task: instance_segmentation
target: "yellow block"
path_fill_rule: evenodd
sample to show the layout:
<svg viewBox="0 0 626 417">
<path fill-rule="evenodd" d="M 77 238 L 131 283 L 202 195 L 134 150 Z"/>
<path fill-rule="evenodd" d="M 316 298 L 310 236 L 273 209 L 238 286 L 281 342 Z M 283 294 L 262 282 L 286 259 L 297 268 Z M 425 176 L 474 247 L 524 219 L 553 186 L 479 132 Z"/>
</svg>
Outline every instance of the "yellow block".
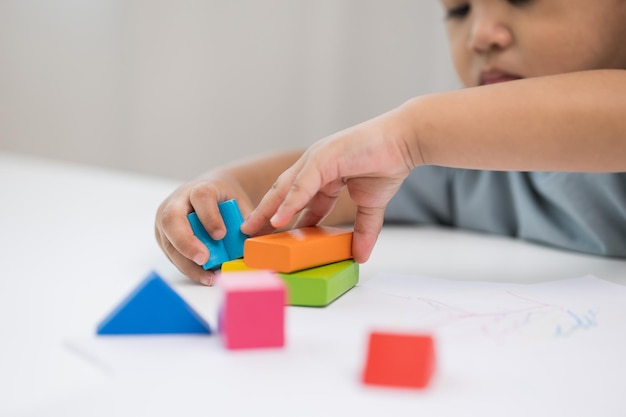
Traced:
<svg viewBox="0 0 626 417">
<path fill-rule="evenodd" d="M 221 267 L 221 271 L 224 272 L 248 271 L 257 270 L 254 268 L 248 267 L 244 262 L 242 258 L 236 259 L 222 263 Z"/>
</svg>

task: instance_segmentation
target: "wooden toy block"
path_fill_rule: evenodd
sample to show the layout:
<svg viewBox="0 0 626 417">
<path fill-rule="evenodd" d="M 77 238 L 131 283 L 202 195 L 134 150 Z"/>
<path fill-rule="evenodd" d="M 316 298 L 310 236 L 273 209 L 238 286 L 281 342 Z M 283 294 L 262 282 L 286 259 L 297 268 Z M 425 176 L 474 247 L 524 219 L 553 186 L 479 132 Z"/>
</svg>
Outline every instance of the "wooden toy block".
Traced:
<svg viewBox="0 0 626 417">
<path fill-rule="evenodd" d="M 230 259 L 225 246 L 223 240 L 213 240 L 201 223 L 196 213 L 192 212 L 187 216 L 195 236 L 209 249 L 209 259 L 203 266 L 204 270 L 214 269 L 218 267 L 224 262 Z"/>
<path fill-rule="evenodd" d="M 328 305 L 357 284 L 359 279 L 359 264 L 351 260 L 346 260 L 339 262 L 286 274 L 280 273 L 279 275 L 286 283 L 288 290 L 288 303 L 291 305 L 321 307 Z"/>
<path fill-rule="evenodd" d="M 202 241 L 209 251 L 209 260 L 202 266 L 205 270 L 219 268 L 223 262 L 243 257 L 244 240 L 248 237 L 240 231 L 240 227 L 243 222 L 243 218 L 235 200 L 229 200 L 218 204 L 218 207 L 226 227 L 226 234 L 224 238 L 220 240 L 214 240 L 205 229 L 195 212 L 189 213 L 187 217 L 195 236 Z"/>
<path fill-rule="evenodd" d="M 218 204 L 218 208 L 226 226 L 227 233 L 222 240 L 223 241 L 230 260 L 243 257 L 244 241 L 249 237 L 241 232 L 240 227 L 244 220 L 236 201 L 233 199 Z"/>
<path fill-rule="evenodd" d="M 219 329 L 224 344 L 227 349 L 236 349 L 278 347 L 284 346 L 285 340 L 285 315 L 286 291 L 285 285 L 281 278 L 271 271 L 246 271 L 220 274 L 217 279 L 217 284 L 222 291 L 223 297 L 219 313 Z"/>
<path fill-rule="evenodd" d="M 319 227 L 308 227 L 249 238 L 244 242 L 244 261 L 247 266 L 257 269 L 273 270 L 282 273 L 288 273 L 341 261 L 352 258 L 352 231 L 338 228 L 318 226 Z"/>
<path fill-rule="evenodd" d="M 427 386 L 435 369 L 435 357 L 434 342 L 430 335 L 372 332 L 369 338 L 366 364 L 362 378 L 365 384 L 390 386 L 410 388 L 423 388 Z"/>
<path fill-rule="evenodd" d="M 225 272 L 227 273 L 231 272 L 250 271 L 256 271 L 256 269 L 248 267 L 243 260 L 244 259 L 236 259 L 229 261 L 224 262 L 221 266 L 221 272 Z"/>
<path fill-rule="evenodd" d="M 160 276 L 156 272 L 152 272 L 97 326 L 97 335 L 129 335 L 150 334 L 211 333 L 209 326 Z"/>
<path fill-rule="evenodd" d="M 351 260 L 347 260 L 318 267 L 303 270 L 291 273 L 278 273 L 286 285 L 288 297 L 287 304 L 297 306 L 323 307 L 328 305 L 357 284 L 359 279 L 359 264 Z M 245 271 L 261 271 L 248 267 L 242 258 L 222 263 L 221 272 L 226 273 Z"/>
</svg>

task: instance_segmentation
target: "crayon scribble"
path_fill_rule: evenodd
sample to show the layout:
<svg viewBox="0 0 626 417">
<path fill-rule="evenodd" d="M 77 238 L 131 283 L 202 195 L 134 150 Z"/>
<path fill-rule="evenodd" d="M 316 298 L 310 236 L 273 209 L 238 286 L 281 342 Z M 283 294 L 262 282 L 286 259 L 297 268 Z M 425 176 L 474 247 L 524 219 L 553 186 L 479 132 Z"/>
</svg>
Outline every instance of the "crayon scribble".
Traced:
<svg viewBox="0 0 626 417">
<path fill-rule="evenodd" d="M 596 310 L 589 308 L 579 311 L 563 306 L 544 302 L 511 291 L 507 290 L 489 294 L 493 307 L 489 304 L 475 308 L 459 305 L 458 296 L 454 301 L 446 300 L 444 296 L 435 298 L 425 297 L 416 297 L 411 300 L 421 305 L 418 324 L 428 327 L 464 337 L 486 337 L 496 340 L 504 340 L 514 338 L 531 339 L 535 340 L 540 339 L 569 337 L 576 333 L 582 332 L 598 326 L 598 314 Z"/>
</svg>

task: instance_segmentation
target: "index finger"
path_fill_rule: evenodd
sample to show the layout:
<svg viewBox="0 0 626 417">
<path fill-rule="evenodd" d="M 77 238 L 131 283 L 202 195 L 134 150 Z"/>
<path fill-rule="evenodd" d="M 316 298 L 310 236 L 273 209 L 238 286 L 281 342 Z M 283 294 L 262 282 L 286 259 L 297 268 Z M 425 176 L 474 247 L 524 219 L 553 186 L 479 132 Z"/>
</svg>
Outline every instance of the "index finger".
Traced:
<svg viewBox="0 0 626 417">
<path fill-rule="evenodd" d="M 278 208 L 283 202 L 294 179 L 297 173 L 300 161 L 282 173 L 263 197 L 257 207 L 253 210 L 248 218 L 244 222 L 241 228 L 242 232 L 246 234 L 253 235 L 266 228 L 281 227 L 270 221 L 275 214 Z M 288 223 L 291 218 L 289 218 L 283 225 Z"/>
<path fill-rule="evenodd" d="M 296 172 L 293 179 L 286 190 L 284 197 L 276 209 L 270 219 L 270 223 L 275 227 L 281 227 L 289 223 L 294 216 L 314 201 L 314 211 L 326 213 L 336 198 L 337 190 L 330 190 L 328 195 L 320 191 L 325 187 L 334 182 L 342 183 L 336 187 L 338 189 L 342 188 L 343 182 L 339 177 L 338 170 L 334 164 L 329 165 L 327 161 L 319 160 L 318 154 L 314 154 L 303 161 L 301 169 Z M 318 201 L 313 200 L 319 197 Z"/>
</svg>

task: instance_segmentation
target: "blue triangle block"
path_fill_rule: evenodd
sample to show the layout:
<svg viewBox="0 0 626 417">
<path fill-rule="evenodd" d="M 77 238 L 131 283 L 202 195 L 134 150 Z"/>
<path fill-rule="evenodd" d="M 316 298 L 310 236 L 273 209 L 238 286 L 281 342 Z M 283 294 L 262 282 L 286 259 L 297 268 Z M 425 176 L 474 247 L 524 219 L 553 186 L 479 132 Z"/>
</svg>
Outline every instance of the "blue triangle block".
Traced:
<svg viewBox="0 0 626 417">
<path fill-rule="evenodd" d="M 151 272 L 97 327 L 97 334 L 102 335 L 165 334 L 195 334 L 200 333 L 211 334 L 209 325 L 155 272 Z"/>
</svg>

